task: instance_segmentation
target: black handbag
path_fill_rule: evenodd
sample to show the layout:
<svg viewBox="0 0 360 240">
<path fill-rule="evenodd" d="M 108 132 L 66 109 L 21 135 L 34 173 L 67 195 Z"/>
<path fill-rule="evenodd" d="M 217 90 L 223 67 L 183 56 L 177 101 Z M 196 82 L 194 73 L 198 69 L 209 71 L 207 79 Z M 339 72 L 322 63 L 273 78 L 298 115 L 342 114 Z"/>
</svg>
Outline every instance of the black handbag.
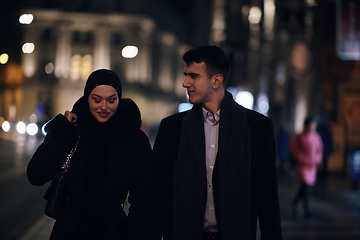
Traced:
<svg viewBox="0 0 360 240">
<path fill-rule="evenodd" d="M 56 219 L 61 211 L 65 206 L 68 198 L 67 191 L 67 170 L 71 159 L 78 145 L 79 140 L 80 138 L 80 134 L 74 146 L 71 150 L 67 156 L 64 163 L 59 172 L 56 173 L 53 178 L 50 185 L 47 190 L 44 197 L 47 201 L 45 209 L 45 214 L 50 217 Z"/>
</svg>

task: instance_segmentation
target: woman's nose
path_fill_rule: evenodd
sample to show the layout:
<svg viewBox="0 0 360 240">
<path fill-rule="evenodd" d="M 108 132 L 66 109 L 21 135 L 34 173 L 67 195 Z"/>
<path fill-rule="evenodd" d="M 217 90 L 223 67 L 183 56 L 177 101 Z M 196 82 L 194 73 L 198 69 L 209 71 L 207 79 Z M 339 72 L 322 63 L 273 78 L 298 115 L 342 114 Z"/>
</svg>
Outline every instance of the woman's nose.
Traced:
<svg viewBox="0 0 360 240">
<path fill-rule="evenodd" d="M 107 107 L 107 102 L 106 101 L 102 101 L 101 109 L 104 110 L 105 110 L 109 107 Z"/>
</svg>

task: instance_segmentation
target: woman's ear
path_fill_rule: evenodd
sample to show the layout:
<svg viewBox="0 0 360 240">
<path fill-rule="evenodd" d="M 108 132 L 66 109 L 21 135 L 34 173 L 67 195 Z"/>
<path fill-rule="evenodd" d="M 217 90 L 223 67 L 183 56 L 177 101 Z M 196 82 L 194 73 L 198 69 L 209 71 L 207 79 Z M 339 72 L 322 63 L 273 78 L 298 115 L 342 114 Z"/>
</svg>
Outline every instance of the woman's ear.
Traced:
<svg viewBox="0 0 360 240">
<path fill-rule="evenodd" d="M 222 83 L 224 79 L 223 75 L 221 74 L 215 74 L 213 77 L 214 82 L 213 83 L 213 88 L 215 89 L 219 88 Z"/>
</svg>

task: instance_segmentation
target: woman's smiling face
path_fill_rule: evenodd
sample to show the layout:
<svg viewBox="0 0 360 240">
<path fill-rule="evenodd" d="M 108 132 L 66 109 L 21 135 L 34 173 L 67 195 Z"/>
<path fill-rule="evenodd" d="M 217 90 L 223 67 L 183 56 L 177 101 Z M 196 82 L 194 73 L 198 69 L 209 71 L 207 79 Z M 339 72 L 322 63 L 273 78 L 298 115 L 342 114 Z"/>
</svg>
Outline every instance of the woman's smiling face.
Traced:
<svg viewBox="0 0 360 240">
<path fill-rule="evenodd" d="M 111 119 L 114 115 L 116 113 L 119 102 L 118 94 L 114 88 L 108 85 L 100 85 L 96 87 L 91 91 L 88 99 L 89 107 L 91 113 L 98 122 L 104 123 Z"/>
</svg>

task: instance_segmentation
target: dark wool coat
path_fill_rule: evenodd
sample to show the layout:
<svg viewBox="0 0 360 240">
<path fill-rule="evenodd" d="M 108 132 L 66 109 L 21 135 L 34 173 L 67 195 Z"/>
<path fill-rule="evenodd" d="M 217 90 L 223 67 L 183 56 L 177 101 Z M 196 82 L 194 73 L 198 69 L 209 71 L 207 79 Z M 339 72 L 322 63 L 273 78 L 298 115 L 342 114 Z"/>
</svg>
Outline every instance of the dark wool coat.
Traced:
<svg viewBox="0 0 360 240">
<path fill-rule="evenodd" d="M 251 222 L 251 239 L 256 240 L 257 222 L 257 215 L 259 220 L 262 239 L 277 240 L 282 240 L 282 235 L 280 221 L 280 216 L 277 186 L 275 144 L 273 134 L 273 125 L 270 119 L 252 110 L 246 109 L 246 115 L 248 124 L 250 131 L 250 140 L 251 162 L 250 177 L 251 207 L 251 218 L 244 221 Z M 157 166 L 160 178 L 157 180 L 161 183 L 163 200 L 161 206 L 162 212 L 160 218 L 162 221 L 164 240 L 168 240 L 172 239 L 172 229 L 177 226 L 172 226 L 173 214 L 173 204 L 174 166 L 178 156 L 181 128 L 184 117 L 188 112 L 183 112 L 168 117 L 162 120 L 160 126 L 153 150 L 154 161 L 157 161 Z M 219 229 L 221 236 L 221 229 L 226 227 L 221 226 L 220 216 L 222 213 L 219 204 L 219 190 L 224 186 L 218 186 L 216 191 L 215 184 L 218 184 L 219 173 L 216 163 L 213 178 L 214 189 L 215 211 Z M 233 222 L 233 226 L 226 226 L 235 229 L 239 229 L 242 227 Z M 233 182 L 232 186 L 226 186 L 235 189 L 237 186 L 238 182 Z M 220 112 L 220 123 L 222 118 Z"/>
<path fill-rule="evenodd" d="M 69 151 L 74 145 L 80 130 L 81 136 L 77 149 L 68 168 L 69 184 L 69 202 L 55 223 L 52 234 L 50 239 L 132 239 L 145 239 L 144 234 L 149 234 L 150 212 L 150 203 L 149 199 L 150 193 L 148 177 L 149 161 L 151 150 L 148 138 L 140 129 L 141 122 L 139 109 L 131 99 L 122 99 L 119 107 L 120 111 L 119 118 L 114 120 L 110 130 L 104 134 L 96 129 L 85 129 L 78 114 L 78 124 L 75 128 L 64 116 L 60 114 L 50 121 L 46 127 L 47 134 L 43 142 L 36 151 L 28 165 L 27 173 L 29 181 L 34 185 L 43 185 L 51 180 L 56 172 L 59 171 Z M 123 205 L 128 193 L 130 206 L 128 217 L 123 210 Z M 75 105 L 73 112 L 77 113 Z"/>
</svg>

